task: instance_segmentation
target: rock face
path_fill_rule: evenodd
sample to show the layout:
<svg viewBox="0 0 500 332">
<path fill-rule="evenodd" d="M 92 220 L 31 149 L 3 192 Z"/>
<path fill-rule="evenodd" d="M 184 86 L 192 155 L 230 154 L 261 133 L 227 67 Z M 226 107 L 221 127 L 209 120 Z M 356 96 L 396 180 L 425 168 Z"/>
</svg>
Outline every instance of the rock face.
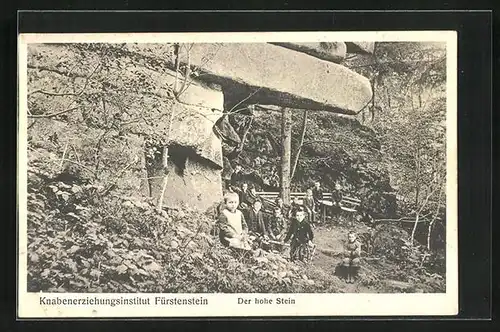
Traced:
<svg viewBox="0 0 500 332">
<path fill-rule="evenodd" d="M 223 102 L 223 95 L 219 88 L 203 88 L 199 85 L 194 85 L 195 89 L 188 88 L 189 93 L 182 94 L 172 107 L 174 118 L 172 126 L 168 163 L 168 185 L 166 189 L 163 202 L 165 206 L 173 208 L 183 206 L 188 206 L 203 211 L 222 199 L 222 183 L 221 174 L 223 165 L 221 140 L 216 136 L 213 129 L 218 119 L 222 116 Z M 164 172 L 160 164 L 150 171 L 150 195 L 155 198 L 159 198 L 162 192 Z"/>
<path fill-rule="evenodd" d="M 210 161 L 214 164 L 222 168 L 222 150 L 220 141 L 215 134 L 213 128 L 217 121 L 223 114 L 223 95 L 219 88 L 214 89 L 204 88 L 199 85 L 192 84 L 186 92 L 179 97 L 179 101 L 174 102 L 172 109 L 174 115 L 172 124 L 171 137 L 171 144 L 182 146 L 191 149 L 199 156 Z"/>
<path fill-rule="evenodd" d="M 95 162 L 97 147 L 105 160 L 101 161 L 98 171 L 101 180 L 109 183 L 118 177 L 116 184 L 120 189 L 146 193 L 156 198 L 160 197 L 163 181 L 163 169 L 159 167 L 146 173 L 144 137 L 153 137 L 158 145 L 170 145 L 181 149 L 172 148 L 168 164 L 169 180 L 165 191 L 164 202 L 165 206 L 176 207 L 180 202 L 202 211 L 221 198 L 222 192 L 221 186 L 222 154 L 221 142 L 212 129 L 223 113 L 223 94 L 219 86 L 193 82 L 177 99 L 173 97 L 172 88 L 175 84 L 175 74 L 164 66 L 136 53 L 121 52 L 111 45 L 108 49 L 85 48 L 74 44 L 35 44 L 29 46 L 28 67 L 29 111 L 39 115 L 55 113 L 72 104 L 79 108 L 54 119 L 40 119 L 30 128 L 30 135 L 36 144 L 43 145 L 51 152 L 61 155 L 65 144 L 76 147 L 66 154 L 67 160 L 81 163 L 83 178 L 93 179 L 95 175 L 87 172 L 98 167 Z M 48 141 L 51 136 L 58 137 L 58 147 Z M 126 139 L 118 137 L 121 130 L 128 133 Z M 43 156 L 29 155 L 41 162 Z M 171 122 L 172 128 L 168 136 L 168 128 Z M 115 54 L 108 58 L 104 54 Z M 117 121 L 114 128 L 113 121 Z"/>
<path fill-rule="evenodd" d="M 202 210 L 221 200 L 223 159 L 221 137 L 238 144 L 239 138 L 227 120 L 227 114 L 248 104 L 275 105 L 297 109 L 320 110 L 344 114 L 355 114 L 368 104 L 372 96 L 371 86 L 366 78 L 339 64 L 345 57 L 346 52 L 373 53 L 373 43 L 328 42 L 324 43 L 254 43 L 250 44 L 224 43 L 181 45 L 179 49 L 179 69 L 176 74 L 175 47 L 171 44 L 35 44 L 28 47 L 28 101 L 31 114 L 41 116 L 56 113 L 74 104 L 75 110 L 37 124 L 31 128 L 40 144 L 55 133 L 69 141 L 68 132 L 89 146 L 76 147 L 77 154 L 89 156 L 88 160 L 78 161 L 94 168 L 95 151 L 108 151 L 110 160 L 96 167 L 108 167 L 107 176 L 126 176 L 117 171 L 127 165 L 126 175 L 136 190 L 141 190 L 158 199 L 162 191 L 164 171 L 156 156 L 145 157 L 143 151 L 153 144 L 160 148 L 168 145 L 168 179 L 164 200 L 165 206 L 176 207 L 183 204 Z M 64 129 L 50 129 L 53 120 L 64 122 Z M 41 124 L 46 122 L 50 132 L 40 136 Z M 119 149 L 124 151 L 113 157 L 112 151 Z M 128 143 L 120 143 L 124 132 Z M 134 167 L 127 166 L 132 158 Z M 100 137 L 112 136 L 109 140 Z"/>
<path fill-rule="evenodd" d="M 346 42 L 347 49 L 347 53 L 362 53 L 373 54 L 374 50 L 374 47 L 375 43 L 373 42 Z"/>
<path fill-rule="evenodd" d="M 289 49 L 307 54 L 320 59 L 336 63 L 340 63 L 345 59 L 346 53 L 347 48 L 345 43 L 341 42 L 319 42 L 315 43 L 269 43 L 275 45 L 284 47 Z"/>
<path fill-rule="evenodd" d="M 231 44 L 194 44 L 189 53 L 189 65 L 199 68 L 201 80 L 221 85 L 224 90 L 229 89 L 238 90 L 240 95 L 247 97 L 246 102 L 253 103 L 285 106 L 295 108 L 330 111 L 338 113 L 354 114 L 360 110 L 368 103 L 372 96 L 371 86 L 368 79 L 340 65 L 325 61 L 321 61 L 314 57 L 278 46 L 265 43 L 239 44 Z M 188 59 L 186 52 L 181 53 L 181 61 L 187 65 Z"/>
</svg>

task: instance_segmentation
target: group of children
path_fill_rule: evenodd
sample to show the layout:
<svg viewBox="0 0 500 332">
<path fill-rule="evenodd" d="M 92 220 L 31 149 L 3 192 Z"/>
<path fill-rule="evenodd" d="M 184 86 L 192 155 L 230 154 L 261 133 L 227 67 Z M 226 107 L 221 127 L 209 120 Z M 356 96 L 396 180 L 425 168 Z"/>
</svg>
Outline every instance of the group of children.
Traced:
<svg viewBox="0 0 500 332">
<path fill-rule="evenodd" d="M 269 240 L 277 241 L 285 243 L 291 240 L 290 247 L 290 260 L 294 260 L 295 249 L 301 244 L 313 245 L 312 242 L 314 235 L 311 227 L 309 223 L 306 219 L 306 212 L 304 207 L 297 207 L 293 211 L 284 206 L 281 199 L 277 200 L 276 205 L 273 210 L 273 215 L 269 218 L 265 218 L 262 212 L 262 201 L 256 198 L 251 207 L 245 213 L 238 208 L 242 206 L 240 203 L 240 195 L 235 192 L 227 192 L 224 197 L 225 203 L 225 207 L 220 213 L 218 220 L 220 242 L 228 247 L 251 250 L 251 242 L 249 234 L 253 234 L 264 239 Z M 288 213 L 293 213 L 292 218 L 286 218 L 291 215 Z"/>
<path fill-rule="evenodd" d="M 280 197 L 277 198 L 270 217 L 265 217 L 262 210 L 263 201 L 257 194 L 255 188 L 248 188 L 248 183 L 242 183 L 241 187 L 231 187 L 224 197 L 224 208 L 220 213 L 218 219 L 220 242 L 226 246 L 240 249 L 251 250 L 252 246 L 251 233 L 258 237 L 283 243 L 290 241 L 290 260 L 294 262 L 296 250 L 302 244 L 314 246 L 312 241 L 314 237 L 312 224 L 316 223 L 316 217 L 322 196 L 322 191 L 318 182 L 316 182 L 314 188 L 308 189 L 302 205 L 295 198 L 289 206 L 285 205 Z M 361 249 L 355 233 L 349 232 L 346 246 L 342 263 L 347 272 L 347 282 L 352 282 L 359 268 L 359 260 Z M 341 197 L 332 193 L 334 204 L 340 204 Z"/>
</svg>

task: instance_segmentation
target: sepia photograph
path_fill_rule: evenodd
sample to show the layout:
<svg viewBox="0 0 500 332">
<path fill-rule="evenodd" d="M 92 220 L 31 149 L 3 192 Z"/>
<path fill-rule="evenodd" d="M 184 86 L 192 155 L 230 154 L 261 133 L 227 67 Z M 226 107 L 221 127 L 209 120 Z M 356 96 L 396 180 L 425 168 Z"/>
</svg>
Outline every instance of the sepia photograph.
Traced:
<svg viewBox="0 0 500 332">
<path fill-rule="evenodd" d="M 456 118 L 456 77 L 456 68 L 456 33 L 435 31 L 424 33 L 276 33 L 63 35 L 20 35 L 19 58 L 19 244 L 19 292 L 27 316 L 54 309 L 53 316 L 110 315 L 94 308 L 113 308 L 112 317 L 125 306 L 129 315 L 252 315 L 254 308 L 257 315 L 348 314 L 361 299 L 367 299 L 367 309 L 352 315 L 383 313 L 383 303 L 404 313 L 420 314 L 420 309 L 405 311 L 403 304 L 426 307 L 421 313 L 441 313 L 440 309 L 451 314 L 457 309 Z M 165 306 L 186 308 L 177 312 L 165 313 Z"/>
</svg>

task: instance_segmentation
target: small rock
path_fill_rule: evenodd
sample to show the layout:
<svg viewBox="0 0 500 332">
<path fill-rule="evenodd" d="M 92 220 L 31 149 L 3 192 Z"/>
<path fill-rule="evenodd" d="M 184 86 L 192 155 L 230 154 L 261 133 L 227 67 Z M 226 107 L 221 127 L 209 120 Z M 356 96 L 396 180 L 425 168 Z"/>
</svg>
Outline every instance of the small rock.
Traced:
<svg viewBox="0 0 500 332">
<path fill-rule="evenodd" d="M 171 244 L 172 249 L 176 249 L 180 246 L 179 245 L 177 241 L 171 241 L 170 246 Z"/>
<path fill-rule="evenodd" d="M 308 280 L 308 277 L 306 275 L 302 275 L 302 277 L 304 280 Z"/>
</svg>

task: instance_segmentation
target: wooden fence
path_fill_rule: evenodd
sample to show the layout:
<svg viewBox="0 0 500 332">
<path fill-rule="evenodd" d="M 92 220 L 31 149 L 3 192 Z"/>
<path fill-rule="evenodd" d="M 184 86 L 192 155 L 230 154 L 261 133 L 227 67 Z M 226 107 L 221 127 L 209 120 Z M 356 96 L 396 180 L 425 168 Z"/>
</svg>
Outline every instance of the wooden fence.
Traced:
<svg viewBox="0 0 500 332">
<path fill-rule="evenodd" d="M 357 211 L 361 203 L 359 199 L 347 196 L 343 196 L 340 202 L 340 209 L 345 212 L 352 213 Z M 328 207 L 333 207 L 332 193 L 323 193 L 323 198 L 321 208 L 321 213 L 324 221 L 326 219 L 328 212 Z M 257 195 L 263 199 L 269 204 L 274 205 L 275 199 L 279 196 L 279 192 L 257 192 Z M 291 192 L 290 195 L 291 198 L 298 198 L 298 203 L 303 205 L 303 198 L 307 195 L 303 192 Z"/>
</svg>

